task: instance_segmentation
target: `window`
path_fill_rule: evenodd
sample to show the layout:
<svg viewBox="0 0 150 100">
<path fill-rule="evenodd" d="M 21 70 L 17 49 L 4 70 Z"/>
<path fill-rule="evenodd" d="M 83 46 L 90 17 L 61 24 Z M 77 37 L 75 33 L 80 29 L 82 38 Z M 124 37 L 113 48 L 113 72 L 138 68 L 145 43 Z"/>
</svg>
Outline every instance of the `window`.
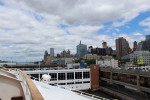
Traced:
<svg viewBox="0 0 150 100">
<path fill-rule="evenodd" d="M 74 79 L 74 73 L 72 72 L 68 73 L 67 74 L 67 80 L 71 80 Z"/>
<path fill-rule="evenodd" d="M 58 80 L 65 80 L 65 73 L 58 73 Z"/>
<path fill-rule="evenodd" d="M 82 82 L 75 82 L 75 84 L 82 84 Z"/>
<path fill-rule="evenodd" d="M 82 72 L 75 72 L 75 79 L 82 79 Z"/>
<path fill-rule="evenodd" d="M 67 85 L 72 84 L 74 84 L 74 82 L 68 82 Z"/>
<path fill-rule="evenodd" d="M 51 76 L 51 80 L 57 80 L 57 73 L 50 73 L 49 75 Z"/>
<path fill-rule="evenodd" d="M 90 76 L 89 77 L 89 72 L 83 72 L 83 78 L 86 79 L 84 78 L 89 78 Z"/>
<path fill-rule="evenodd" d="M 66 83 L 58 83 L 58 85 L 66 85 Z"/>
<path fill-rule="evenodd" d="M 90 81 L 85 81 L 82 83 L 90 83 Z"/>
</svg>

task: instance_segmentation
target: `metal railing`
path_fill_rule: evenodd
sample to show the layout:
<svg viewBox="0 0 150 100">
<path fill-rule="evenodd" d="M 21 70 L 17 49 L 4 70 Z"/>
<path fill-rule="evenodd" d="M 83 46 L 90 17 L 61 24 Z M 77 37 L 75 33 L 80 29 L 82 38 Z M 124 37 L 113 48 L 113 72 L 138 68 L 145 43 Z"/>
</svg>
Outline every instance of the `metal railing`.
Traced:
<svg viewBox="0 0 150 100">
<path fill-rule="evenodd" d="M 75 92 L 79 95 L 83 96 L 87 98 L 89 98 L 93 100 L 111 100 L 106 98 L 105 98 L 91 94 L 81 91 L 72 89 L 72 88 L 67 87 L 63 87 L 59 85 L 49 82 L 44 82 L 47 84 L 58 87 L 59 88 L 67 90 L 74 92 Z M 39 80 L 40 79 L 32 76 L 29 76 L 30 78 L 36 81 L 42 82 L 41 81 L 41 79 Z"/>
<path fill-rule="evenodd" d="M 13 72 L 21 82 L 22 87 L 24 92 L 25 98 L 27 100 L 32 100 L 31 94 L 30 93 L 30 89 L 29 88 L 26 80 L 20 72 L 16 70 L 13 71 L 15 72 Z"/>
</svg>

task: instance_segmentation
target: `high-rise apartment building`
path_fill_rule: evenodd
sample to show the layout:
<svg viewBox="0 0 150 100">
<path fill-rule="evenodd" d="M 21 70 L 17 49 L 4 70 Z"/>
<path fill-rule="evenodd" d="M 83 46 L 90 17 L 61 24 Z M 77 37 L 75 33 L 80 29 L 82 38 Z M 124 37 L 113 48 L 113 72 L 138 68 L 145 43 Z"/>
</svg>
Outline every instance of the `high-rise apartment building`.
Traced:
<svg viewBox="0 0 150 100">
<path fill-rule="evenodd" d="M 116 40 L 116 48 L 117 58 L 120 60 L 122 56 L 124 56 L 130 53 L 130 49 L 128 41 L 122 37 L 121 37 L 117 39 Z"/>
<path fill-rule="evenodd" d="M 51 58 L 50 53 L 49 55 L 47 51 L 45 51 L 44 56 L 44 64 L 46 65 L 50 64 L 51 60 Z"/>
<path fill-rule="evenodd" d="M 76 49 L 77 47 L 77 56 L 79 57 L 83 57 L 86 53 L 87 55 L 87 45 L 83 44 L 81 44 L 81 40 L 79 45 L 77 45 Z"/>
<path fill-rule="evenodd" d="M 54 48 L 50 48 L 50 56 L 53 57 L 54 57 Z"/>
</svg>

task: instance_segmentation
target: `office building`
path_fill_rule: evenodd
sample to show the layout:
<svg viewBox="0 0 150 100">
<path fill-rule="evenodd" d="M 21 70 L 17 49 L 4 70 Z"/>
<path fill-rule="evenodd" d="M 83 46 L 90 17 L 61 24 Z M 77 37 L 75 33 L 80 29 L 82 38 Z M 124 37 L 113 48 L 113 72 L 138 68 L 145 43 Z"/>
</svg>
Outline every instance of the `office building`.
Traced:
<svg viewBox="0 0 150 100">
<path fill-rule="evenodd" d="M 81 43 L 81 40 L 79 45 L 77 45 L 76 49 L 77 47 L 77 54 L 75 54 L 79 57 L 83 57 L 86 53 L 87 55 L 87 45 Z"/>
<path fill-rule="evenodd" d="M 45 50 L 44 57 L 44 61 L 48 60 L 47 59 L 47 56 L 49 56 L 48 52 L 46 51 Z"/>
<path fill-rule="evenodd" d="M 103 48 L 97 48 L 99 47 L 95 48 L 94 48 L 91 46 L 88 48 L 89 54 L 95 54 L 103 56 L 110 55 L 112 55 L 113 51 L 112 48 L 107 46 L 107 42 L 103 42 L 102 45 Z"/>
<path fill-rule="evenodd" d="M 136 51 L 137 49 L 137 42 L 135 40 L 133 43 L 133 51 Z"/>
<path fill-rule="evenodd" d="M 150 40 L 150 35 L 146 35 L 146 41 L 149 40 Z"/>
<path fill-rule="evenodd" d="M 108 46 L 107 47 L 107 42 L 103 42 L 102 44 L 103 48 L 107 48 Z"/>
<path fill-rule="evenodd" d="M 49 55 L 47 51 L 45 51 L 44 58 L 44 63 L 45 65 L 49 65 L 51 62 L 51 58 L 50 53 Z"/>
<path fill-rule="evenodd" d="M 144 41 L 142 41 L 138 43 L 137 47 L 137 51 L 138 51 L 142 50 L 143 42 Z"/>
<path fill-rule="evenodd" d="M 64 58 L 68 57 L 72 57 L 71 53 L 70 55 L 70 50 L 66 51 L 67 50 L 63 50 L 60 54 L 60 57 Z"/>
<path fill-rule="evenodd" d="M 128 54 L 129 54 L 131 49 L 130 49 L 128 41 L 122 37 L 121 37 L 117 39 L 116 40 L 116 48 L 117 58 L 120 60 L 122 56 L 124 56 Z"/>
<path fill-rule="evenodd" d="M 54 48 L 50 48 L 50 56 L 53 57 L 54 57 Z"/>
</svg>

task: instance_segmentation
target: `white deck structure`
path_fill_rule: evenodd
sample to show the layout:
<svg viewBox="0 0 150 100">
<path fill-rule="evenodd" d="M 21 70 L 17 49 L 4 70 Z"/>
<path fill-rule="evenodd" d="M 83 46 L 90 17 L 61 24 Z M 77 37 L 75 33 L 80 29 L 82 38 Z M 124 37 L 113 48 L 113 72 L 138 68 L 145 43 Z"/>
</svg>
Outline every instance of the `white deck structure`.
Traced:
<svg viewBox="0 0 150 100">
<path fill-rule="evenodd" d="M 73 89 L 74 90 L 86 90 L 91 88 L 90 72 L 90 69 L 88 68 L 86 69 L 69 69 L 53 70 L 35 70 L 25 71 L 25 73 L 32 77 L 37 78 L 37 80 L 41 80 L 42 75 L 45 74 L 50 75 L 52 79 L 51 80 L 51 84 L 60 85 L 58 86 L 64 87 L 68 87 Z"/>
<path fill-rule="evenodd" d="M 78 91 L 72 91 L 72 88 L 68 88 L 64 87 L 64 88 L 57 86 L 52 86 L 48 84 L 49 82 L 42 79 L 42 81 L 31 80 L 25 73 L 21 71 L 16 69 L 10 70 L 4 69 L 0 69 L 0 100 L 71 100 L 106 100 L 108 99 L 104 99 L 106 98 L 96 96 L 86 93 Z"/>
<path fill-rule="evenodd" d="M 95 99 L 93 95 L 88 96 L 81 93 L 77 93 L 70 90 L 71 89 L 62 88 L 57 86 L 53 86 L 43 83 L 41 83 L 37 81 L 33 81 L 38 88 L 44 98 L 44 100 L 71 100 L 69 99 L 74 100 L 101 100 L 99 99 L 105 100 L 103 99 L 108 100 L 106 99 L 101 97 L 97 97 L 97 99 L 95 95 Z"/>
</svg>

